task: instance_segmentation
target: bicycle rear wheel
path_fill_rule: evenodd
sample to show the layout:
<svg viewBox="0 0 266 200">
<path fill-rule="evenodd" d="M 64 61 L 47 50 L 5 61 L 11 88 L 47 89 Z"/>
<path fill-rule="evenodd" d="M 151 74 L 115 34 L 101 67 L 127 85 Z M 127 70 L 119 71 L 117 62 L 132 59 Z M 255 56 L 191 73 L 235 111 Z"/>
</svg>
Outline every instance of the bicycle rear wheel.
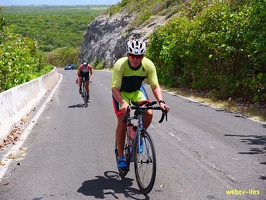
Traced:
<svg viewBox="0 0 266 200">
<path fill-rule="evenodd" d="M 156 156 L 154 146 L 151 138 L 147 131 L 143 128 L 143 132 L 140 136 L 142 141 L 142 151 L 139 150 L 139 142 L 137 142 L 136 150 L 134 160 L 134 164 L 136 180 L 141 192 L 144 194 L 148 194 L 152 189 L 153 188 L 156 176 Z"/>
</svg>

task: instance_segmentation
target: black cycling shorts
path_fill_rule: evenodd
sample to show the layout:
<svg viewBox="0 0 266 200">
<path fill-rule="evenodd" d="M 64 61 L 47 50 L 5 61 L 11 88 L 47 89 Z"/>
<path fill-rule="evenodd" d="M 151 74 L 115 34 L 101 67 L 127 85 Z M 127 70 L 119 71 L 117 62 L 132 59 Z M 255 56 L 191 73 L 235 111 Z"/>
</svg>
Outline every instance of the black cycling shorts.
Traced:
<svg viewBox="0 0 266 200">
<path fill-rule="evenodd" d="M 79 77 L 85 77 L 85 80 L 88 81 L 90 77 L 90 73 L 88 72 L 83 72 L 81 71 L 79 75 Z"/>
</svg>

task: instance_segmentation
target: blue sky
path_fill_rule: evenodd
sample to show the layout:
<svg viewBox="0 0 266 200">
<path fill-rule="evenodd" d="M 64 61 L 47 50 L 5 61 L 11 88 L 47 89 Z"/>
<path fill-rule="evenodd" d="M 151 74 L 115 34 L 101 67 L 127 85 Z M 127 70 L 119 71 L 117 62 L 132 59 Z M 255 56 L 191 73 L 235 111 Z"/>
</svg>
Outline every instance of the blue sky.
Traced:
<svg viewBox="0 0 266 200">
<path fill-rule="evenodd" d="M 0 6 L 15 5 L 107 5 L 116 4 L 119 2 L 121 2 L 121 0 L 1 0 L 0 2 Z"/>
</svg>

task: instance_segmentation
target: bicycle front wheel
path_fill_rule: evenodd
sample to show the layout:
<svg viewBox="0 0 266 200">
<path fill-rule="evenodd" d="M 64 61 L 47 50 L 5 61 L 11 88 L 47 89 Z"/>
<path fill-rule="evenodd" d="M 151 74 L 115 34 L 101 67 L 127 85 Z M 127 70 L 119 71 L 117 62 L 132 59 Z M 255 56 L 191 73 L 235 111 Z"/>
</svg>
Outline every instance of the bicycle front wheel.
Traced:
<svg viewBox="0 0 266 200">
<path fill-rule="evenodd" d="M 156 156 L 154 146 L 151 138 L 147 131 L 143 128 L 143 133 L 140 134 L 140 140 L 137 142 L 135 155 L 134 162 L 134 166 L 135 170 L 136 180 L 141 192 L 144 194 L 148 194 L 152 189 L 154 185 L 156 174 Z M 142 140 L 140 143 L 140 146 L 138 142 Z"/>
<path fill-rule="evenodd" d="M 83 91 L 82 95 L 84 102 L 84 104 L 87 108 L 88 104 L 88 100 L 87 91 L 85 85 L 87 83 L 83 82 Z"/>
</svg>

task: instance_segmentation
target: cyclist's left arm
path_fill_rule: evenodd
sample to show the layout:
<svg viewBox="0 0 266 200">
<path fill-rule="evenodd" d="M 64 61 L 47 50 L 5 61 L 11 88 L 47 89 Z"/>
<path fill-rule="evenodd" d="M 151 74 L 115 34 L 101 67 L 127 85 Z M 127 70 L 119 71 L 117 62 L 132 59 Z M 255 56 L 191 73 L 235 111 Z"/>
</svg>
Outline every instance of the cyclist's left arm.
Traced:
<svg viewBox="0 0 266 200">
<path fill-rule="evenodd" d="M 167 106 L 163 100 L 163 97 L 161 88 L 158 84 L 158 86 L 154 88 L 152 88 L 152 91 L 155 97 L 159 103 L 159 105 L 161 108 L 163 110 L 167 112 L 171 109 L 170 108 L 168 105 Z"/>
<path fill-rule="evenodd" d="M 159 101 L 163 99 L 162 94 L 162 92 L 159 84 L 156 70 L 155 66 L 151 60 L 147 59 L 146 59 L 144 64 L 145 66 L 145 72 L 146 70 L 148 80 L 153 93 L 157 101 Z"/>
<path fill-rule="evenodd" d="M 89 64 L 90 77 L 90 82 L 92 82 L 93 72 L 93 70 L 91 66 Z"/>
<path fill-rule="evenodd" d="M 170 108 L 171 107 L 167 106 L 163 100 L 163 97 L 161 88 L 159 84 L 156 70 L 155 66 L 152 64 L 149 69 L 148 74 L 148 78 L 152 91 L 154 95 L 154 96 L 159 103 L 159 105 L 161 108 L 163 110 L 168 112 Z"/>
<path fill-rule="evenodd" d="M 160 86 L 158 86 L 154 88 L 151 88 L 154 95 L 154 96 L 158 102 L 163 99 L 162 94 L 162 92 Z"/>
</svg>

